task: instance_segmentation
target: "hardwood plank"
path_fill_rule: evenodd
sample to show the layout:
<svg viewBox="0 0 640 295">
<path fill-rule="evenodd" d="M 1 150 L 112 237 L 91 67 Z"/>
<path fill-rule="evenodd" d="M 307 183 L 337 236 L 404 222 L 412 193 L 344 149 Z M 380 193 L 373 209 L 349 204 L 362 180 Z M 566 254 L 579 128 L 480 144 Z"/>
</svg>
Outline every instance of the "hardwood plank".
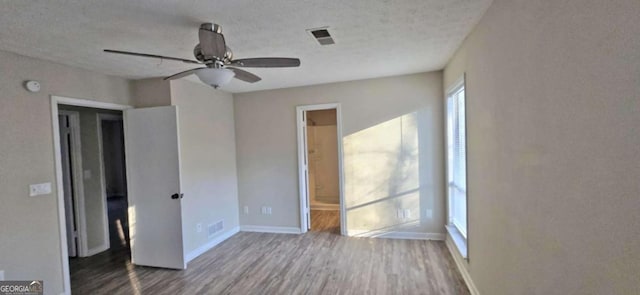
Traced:
<svg viewBox="0 0 640 295">
<path fill-rule="evenodd" d="M 335 210 L 311 210 L 311 231 L 325 231 L 337 234 L 340 234 L 340 216 L 339 211 Z"/>
<path fill-rule="evenodd" d="M 401 240 L 344 237 L 328 231 L 296 235 L 240 232 L 188 264 L 188 270 L 180 271 L 131 265 L 128 250 L 109 251 L 89 258 L 71 259 L 72 290 L 74 294 L 426 294 L 469 295 L 468 291 L 444 243 L 439 241 Z"/>
</svg>

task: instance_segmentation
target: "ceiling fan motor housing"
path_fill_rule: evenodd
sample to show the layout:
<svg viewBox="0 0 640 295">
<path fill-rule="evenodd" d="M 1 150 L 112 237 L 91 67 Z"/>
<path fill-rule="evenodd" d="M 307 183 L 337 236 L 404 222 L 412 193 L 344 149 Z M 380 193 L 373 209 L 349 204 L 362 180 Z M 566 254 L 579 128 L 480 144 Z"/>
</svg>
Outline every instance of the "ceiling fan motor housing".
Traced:
<svg viewBox="0 0 640 295">
<path fill-rule="evenodd" d="M 197 60 L 206 64 L 207 63 L 215 61 L 215 60 L 205 60 L 205 58 L 202 52 L 200 44 L 197 44 L 194 48 L 193 52 L 194 56 Z M 216 60 L 220 61 L 222 61 L 225 63 L 229 63 L 233 58 L 233 53 L 229 47 L 227 45 L 226 50 L 224 57 L 220 58 L 217 57 Z"/>
<path fill-rule="evenodd" d="M 202 29 L 212 31 L 220 34 L 221 32 L 222 34 L 222 30 L 220 25 L 211 23 L 203 23 L 202 25 L 201 23 L 200 29 Z"/>
</svg>

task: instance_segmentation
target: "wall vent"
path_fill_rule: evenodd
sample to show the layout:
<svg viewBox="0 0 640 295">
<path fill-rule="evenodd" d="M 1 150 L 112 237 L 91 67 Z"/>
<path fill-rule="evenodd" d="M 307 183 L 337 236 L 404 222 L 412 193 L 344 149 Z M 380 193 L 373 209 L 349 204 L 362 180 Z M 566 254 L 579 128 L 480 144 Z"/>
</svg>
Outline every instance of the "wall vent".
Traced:
<svg viewBox="0 0 640 295">
<path fill-rule="evenodd" d="M 211 238 L 224 229 L 224 225 L 223 220 L 222 220 L 215 223 L 211 224 L 208 225 L 208 237 Z"/>
<path fill-rule="evenodd" d="M 324 27 L 322 28 L 310 29 L 306 30 L 311 33 L 312 36 L 317 40 L 320 45 L 328 45 L 335 44 L 335 42 L 328 30 L 328 27 Z"/>
</svg>

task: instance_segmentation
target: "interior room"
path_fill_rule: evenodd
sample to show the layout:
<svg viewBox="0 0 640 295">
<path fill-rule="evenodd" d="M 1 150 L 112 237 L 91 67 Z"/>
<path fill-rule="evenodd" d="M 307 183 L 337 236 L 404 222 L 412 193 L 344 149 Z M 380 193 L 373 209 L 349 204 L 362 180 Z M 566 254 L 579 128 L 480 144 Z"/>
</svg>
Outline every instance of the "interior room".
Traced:
<svg viewBox="0 0 640 295">
<path fill-rule="evenodd" d="M 430 294 L 460 295 L 565 294 L 640 294 L 640 185 L 640 131 L 640 2 L 636 0 L 586 1 L 499 0 L 403 1 L 151 1 L 70 0 L 64 1 L 6 1 L 0 7 L 0 181 L 0 286 L 42 288 L 42 294 Z"/>
</svg>

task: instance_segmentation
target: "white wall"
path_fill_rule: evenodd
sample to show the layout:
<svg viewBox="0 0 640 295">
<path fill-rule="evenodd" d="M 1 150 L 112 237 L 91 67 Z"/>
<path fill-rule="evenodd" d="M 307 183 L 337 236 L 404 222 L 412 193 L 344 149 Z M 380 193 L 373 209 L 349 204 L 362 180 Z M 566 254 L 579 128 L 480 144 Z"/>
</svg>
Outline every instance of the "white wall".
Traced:
<svg viewBox="0 0 640 295">
<path fill-rule="evenodd" d="M 446 68 L 444 78 L 447 87 L 466 71 L 467 85 L 469 228 L 469 261 L 467 268 L 482 295 L 516 294 L 640 294 L 638 275 L 640 271 L 640 152 L 640 39 L 637 34 L 640 30 L 640 0 L 591 1 L 495 0 L 489 10 Z"/>
<path fill-rule="evenodd" d="M 189 253 L 207 244 L 220 235 L 235 229 L 239 226 L 236 161 L 235 131 L 232 95 L 205 85 L 183 80 L 170 81 L 171 103 L 178 107 L 178 118 L 180 146 L 182 187 L 184 195 L 183 204 L 183 232 L 185 253 Z M 224 229 L 212 237 L 208 237 L 207 226 L 221 220 L 224 222 Z M 203 227 L 202 232 L 196 232 L 196 226 L 200 222 Z"/>
<path fill-rule="evenodd" d="M 295 107 L 299 105 L 339 102 L 342 106 L 345 173 L 345 186 L 348 226 L 352 233 L 366 234 L 376 230 L 430 233 L 442 233 L 445 218 L 444 189 L 442 72 L 436 72 L 394 77 L 248 93 L 234 94 L 235 107 L 239 192 L 240 206 L 249 206 L 249 214 L 240 214 L 241 225 L 300 227 L 297 165 L 296 120 Z M 397 206 L 412 209 L 412 217 L 404 221 L 395 219 Z M 272 215 L 260 215 L 260 206 L 272 206 Z M 432 217 L 426 216 L 427 210 L 431 211 Z"/>
<path fill-rule="evenodd" d="M 59 294 L 63 291 L 62 262 L 60 255 L 60 236 L 58 228 L 57 198 L 55 184 L 53 138 L 50 102 L 50 95 L 55 95 L 90 99 L 113 103 L 132 104 L 129 81 L 92 72 L 5 52 L 0 51 L 0 133 L 0 183 L 1 192 L 0 221 L 0 269 L 5 271 L 5 279 L 12 280 L 41 279 L 45 281 L 46 294 Z M 29 198 L 28 184 L 40 183 L 51 182 L 54 194 Z M 42 90 L 38 93 L 27 92 L 23 87 L 23 81 L 33 79 L 41 82 Z"/>
</svg>

